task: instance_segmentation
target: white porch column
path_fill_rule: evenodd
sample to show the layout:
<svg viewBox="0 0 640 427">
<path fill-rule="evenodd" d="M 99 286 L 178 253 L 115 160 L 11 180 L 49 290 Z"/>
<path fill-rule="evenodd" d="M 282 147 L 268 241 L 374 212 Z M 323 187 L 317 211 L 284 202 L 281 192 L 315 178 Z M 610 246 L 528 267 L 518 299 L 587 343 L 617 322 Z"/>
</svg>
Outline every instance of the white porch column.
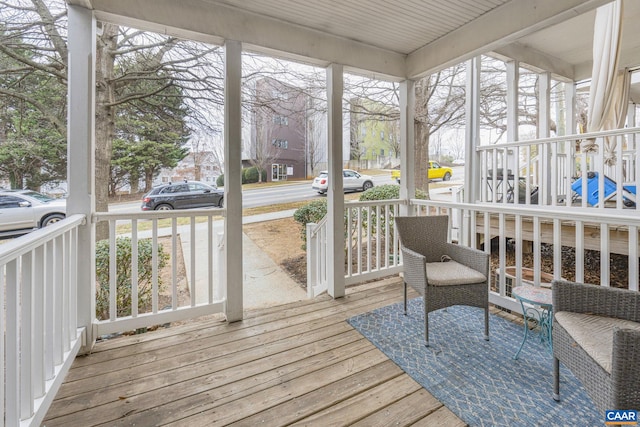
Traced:
<svg viewBox="0 0 640 427">
<path fill-rule="evenodd" d="M 87 223 L 79 227 L 78 234 L 77 290 L 78 320 L 78 327 L 86 327 L 86 339 L 80 353 L 88 353 L 96 339 L 93 334 L 92 326 L 95 315 L 95 225 L 91 221 L 91 216 L 95 209 L 95 68 L 96 22 L 91 10 L 69 4 L 68 9 L 68 80 L 67 175 L 68 186 L 67 214 L 84 214 L 87 218 Z"/>
<path fill-rule="evenodd" d="M 519 61 L 507 61 L 506 65 L 507 99 L 506 97 L 507 111 L 507 142 L 513 142 L 519 140 L 518 117 L 519 79 Z"/>
<path fill-rule="evenodd" d="M 539 92 L 538 97 L 539 101 L 538 118 L 538 138 L 546 138 L 550 136 L 551 86 L 551 74 L 548 72 L 543 72 L 539 74 L 538 83 Z M 541 197 L 538 201 L 545 206 L 552 203 L 551 197 L 552 173 L 557 172 L 550 170 L 551 160 L 551 152 L 548 145 L 544 144 L 539 155 L 539 163 L 541 170 L 538 171 L 541 181 Z"/>
<path fill-rule="evenodd" d="M 243 316 L 243 266 L 242 219 L 241 154 L 242 150 L 241 135 L 241 112 L 242 44 L 237 41 L 227 40 L 225 46 L 224 150 L 224 199 L 226 210 L 226 217 L 224 223 L 224 241 L 226 257 L 225 261 L 226 281 L 225 285 L 226 293 L 225 313 L 227 321 L 232 322 L 242 320 Z"/>
<path fill-rule="evenodd" d="M 465 125 L 465 172 L 463 201 L 466 203 L 474 203 L 480 199 L 480 192 L 481 174 L 487 172 L 481 170 L 481 155 L 476 151 L 476 147 L 480 145 L 480 127 L 479 110 L 480 88 L 481 58 L 478 56 L 467 61 L 466 68 L 466 88 L 465 111 L 466 122 Z M 468 211 L 464 211 L 462 221 L 462 228 L 459 239 L 461 244 L 475 246 L 474 224 L 472 222 Z"/>
<path fill-rule="evenodd" d="M 415 144 L 415 130 L 414 126 L 415 110 L 415 82 L 412 80 L 405 80 L 400 83 L 400 157 L 401 161 L 400 165 L 401 169 L 400 200 L 405 200 L 415 196 L 415 164 L 414 160 Z M 408 206 L 400 206 L 400 215 L 407 215 L 409 212 Z"/>
<path fill-rule="evenodd" d="M 338 64 L 331 64 L 326 70 L 328 113 L 328 160 L 329 186 L 327 196 L 328 201 L 327 216 L 328 231 L 327 236 L 327 268 L 328 294 L 334 298 L 344 297 L 345 293 L 344 268 L 345 258 L 344 214 L 343 167 L 343 125 L 342 110 L 343 86 L 343 66 Z"/>
<path fill-rule="evenodd" d="M 564 135 L 572 135 L 577 133 L 576 127 L 577 123 L 576 118 L 576 86 L 575 82 L 568 82 L 564 84 L 565 88 L 565 126 Z M 567 157 L 567 173 L 571 176 L 576 176 L 576 164 L 572 160 L 575 153 L 575 144 L 572 142 L 568 142 L 564 144 Z M 568 196 L 566 202 L 569 206 L 571 202 L 569 197 Z"/>
<path fill-rule="evenodd" d="M 479 114 L 480 80 L 481 64 L 480 57 L 476 57 L 467 61 L 467 71 L 465 113 L 466 120 L 465 127 L 465 162 L 464 203 L 473 203 L 479 200 L 480 190 L 481 166 L 481 158 L 475 147 L 480 146 L 480 127 Z"/>
<path fill-rule="evenodd" d="M 514 142 L 519 140 L 519 119 L 518 115 L 519 93 L 519 61 L 508 61 L 506 64 L 506 72 L 507 94 L 506 98 L 507 114 L 507 142 Z M 517 148 L 513 148 L 514 152 L 507 157 L 508 161 L 505 167 L 513 171 L 515 182 L 519 180 L 519 153 Z M 519 188 L 516 184 L 515 188 L 516 194 Z M 517 193 L 514 198 L 517 200 L 519 195 Z"/>
</svg>

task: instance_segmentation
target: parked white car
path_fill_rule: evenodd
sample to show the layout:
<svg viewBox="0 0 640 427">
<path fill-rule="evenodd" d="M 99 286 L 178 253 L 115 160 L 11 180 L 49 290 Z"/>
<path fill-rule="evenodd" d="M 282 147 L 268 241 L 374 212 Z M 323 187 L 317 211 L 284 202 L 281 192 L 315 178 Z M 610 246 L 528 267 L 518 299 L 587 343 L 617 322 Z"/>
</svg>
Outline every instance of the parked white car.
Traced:
<svg viewBox="0 0 640 427">
<path fill-rule="evenodd" d="M 29 190 L 0 190 L 0 238 L 22 235 L 39 228 L 45 227 L 66 218 L 66 199 L 54 199 L 40 193 Z"/>
<path fill-rule="evenodd" d="M 343 187 L 345 191 L 366 191 L 374 186 L 372 177 L 368 175 L 364 175 L 352 170 L 345 169 L 343 172 Z M 329 176 L 327 171 L 321 171 L 319 175 L 314 180 L 311 188 L 321 194 L 325 194 L 328 190 L 328 186 Z"/>
</svg>

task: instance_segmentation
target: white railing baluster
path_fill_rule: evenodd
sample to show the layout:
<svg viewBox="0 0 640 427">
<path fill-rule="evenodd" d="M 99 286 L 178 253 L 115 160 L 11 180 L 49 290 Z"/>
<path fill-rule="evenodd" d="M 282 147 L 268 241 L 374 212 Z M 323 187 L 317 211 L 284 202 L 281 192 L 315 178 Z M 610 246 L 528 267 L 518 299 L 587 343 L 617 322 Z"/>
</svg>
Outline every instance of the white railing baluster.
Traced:
<svg viewBox="0 0 640 427">
<path fill-rule="evenodd" d="M 560 279 L 562 276 L 562 224 L 561 220 L 557 219 L 553 219 L 553 246 L 554 250 L 553 257 L 553 270 L 555 279 Z"/>
<path fill-rule="evenodd" d="M 516 278 L 516 283 L 522 283 L 523 254 L 524 247 L 523 226 L 523 220 L 522 215 L 517 214 L 515 218 L 515 227 L 516 251 L 515 256 Z"/>
<path fill-rule="evenodd" d="M 191 257 L 191 281 L 192 285 L 190 294 L 191 298 L 191 306 L 195 307 L 197 303 L 196 269 L 196 220 L 196 216 L 190 216 L 190 233 L 191 239 L 190 243 Z"/>
<path fill-rule="evenodd" d="M 600 286 L 610 286 L 610 254 L 609 225 L 605 223 L 601 223 L 600 230 L 600 241 L 601 245 L 600 250 L 600 270 Z"/>
<path fill-rule="evenodd" d="M 347 246 L 346 250 L 347 264 L 346 269 L 349 276 L 353 274 L 353 264 L 351 261 L 353 256 L 352 237 L 353 232 L 352 227 L 353 227 L 352 223 L 353 219 L 352 218 L 352 214 L 351 210 L 347 209 L 346 212 L 346 232 Z M 326 228 L 326 224 L 323 230 L 323 234 Z M 324 268 L 322 271 L 324 272 Z"/>
<path fill-rule="evenodd" d="M 139 270 L 138 259 L 139 255 L 138 236 L 138 223 L 136 219 L 131 220 L 131 317 L 138 317 L 139 313 Z M 115 221 L 110 221 L 109 224 L 115 232 Z"/>
<path fill-rule="evenodd" d="M 208 265 L 207 272 L 207 276 L 208 304 L 212 304 L 214 299 L 214 264 L 213 262 L 214 246 L 213 244 L 215 235 L 213 228 L 213 222 L 212 217 L 207 217 L 207 237 L 208 235 L 207 249 L 209 256 L 206 258 L 209 260 Z M 176 293 L 174 296 L 174 310 L 177 306 L 177 282 L 174 286 L 174 289 L 176 289 Z M 174 283 L 176 282 L 174 278 Z"/>
<path fill-rule="evenodd" d="M 176 310 L 178 306 L 177 289 L 177 260 L 178 254 L 177 249 L 177 240 L 178 236 L 177 229 L 177 218 L 171 218 L 171 226 L 172 234 L 171 236 L 172 248 L 171 252 L 172 264 L 171 268 L 172 272 L 171 276 L 172 298 L 172 309 Z M 209 264 L 212 266 L 212 263 Z"/>
<path fill-rule="evenodd" d="M 118 291 L 117 286 L 117 247 L 116 234 L 115 221 L 110 221 L 109 224 L 109 294 L 108 292 L 109 300 L 109 319 L 114 322 L 117 318 L 117 295 Z"/>
<path fill-rule="evenodd" d="M 366 233 L 367 245 L 367 270 L 368 272 L 372 270 L 372 230 L 372 224 L 371 205 L 366 207 L 367 216 L 368 220 L 367 221 Z"/>
<path fill-rule="evenodd" d="M 60 238 L 60 242 L 62 249 L 59 255 L 59 261 L 62 266 L 60 270 L 61 288 L 62 311 L 61 316 L 62 352 L 65 353 L 69 351 L 70 337 L 68 326 L 69 322 L 69 313 L 71 310 L 71 303 L 69 300 L 70 295 L 69 280 L 69 266 L 68 262 L 69 252 L 69 234 L 65 232 Z"/>
<path fill-rule="evenodd" d="M 21 305 L 21 314 L 19 318 L 20 342 L 19 372 L 20 374 L 20 419 L 29 418 L 33 413 L 33 402 L 34 398 L 32 390 L 32 343 L 33 327 L 32 320 L 33 308 L 32 304 L 26 303 Z M 34 289 L 33 288 L 33 250 L 23 255 L 21 259 L 20 278 L 19 283 L 16 287 L 20 289 L 22 301 L 32 301 Z"/>
<path fill-rule="evenodd" d="M 575 267 L 576 271 L 575 273 L 576 281 L 580 282 L 584 282 L 584 274 L 585 258 L 584 251 L 585 247 L 584 240 L 584 222 L 579 220 L 575 222 L 575 239 L 576 243 L 575 248 Z"/>
<path fill-rule="evenodd" d="M 8 425 L 18 425 L 20 417 L 20 399 L 21 393 L 19 379 L 20 339 L 20 302 L 18 284 L 19 258 L 11 261 L 6 265 L 6 285 L 5 289 L 7 306 L 6 311 L 6 322 L 7 326 L 5 334 L 6 346 L 6 357 L 4 369 L 6 373 L 6 384 L 5 388 L 6 394 L 6 402 L 5 423 Z"/>
<path fill-rule="evenodd" d="M 34 287 L 39 290 L 33 294 L 34 305 L 33 344 L 32 352 L 34 357 L 33 366 L 33 384 L 35 397 L 41 397 L 45 392 L 45 362 L 44 358 L 45 354 L 45 314 L 46 310 L 45 299 L 45 246 L 38 246 L 34 251 L 34 275 L 33 277 Z M 1 307 L 5 304 L 0 304 Z"/>
<path fill-rule="evenodd" d="M 498 228 L 499 250 L 499 268 L 500 272 L 505 271 L 506 265 L 506 239 L 502 238 L 505 234 L 505 215 L 502 213 L 498 215 Z M 499 291 L 500 295 L 505 295 L 505 280 L 502 278 L 507 275 L 501 274 L 501 277 Z M 487 243 L 491 246 L 491 240 Z"/>
<path fill-rule="evenodd" d="M 640 270 L 639 267 L 638 240 L 638 226 L 630 226 L 628 232 L 629 238 L 628 273 L 628 283 L 629 289 L 639 291 L 638 278 Z"/>
<path fill-rule="evenodd" d="M 54 296 L 53 298 L 55 310 L 54 315 L 54 361 L 57 366 L 62 363 L 64 359 L 64 344 L 62 339 L 64 326 L 63 325 L 63 316 L 62 312 L 64 308 L 63 295 L 63 276 L 62 272 L 63 266 L 61 262 L 62 246 L 62 236 L 59 235 L 54 238 L 54 251 L 53 255 L 54 259 L 54 281 L 53 285 L 54 291 Z"/>
<path fill-rule="evenodd" d="M 158 314 L 158 294 L 159 290 L 158 281 L 158 273 L 159 275 L 158 266 L 158 219 L 154 218 L 153 222 L 152 233 L 152 308 L 151 310 L 153 314 Z M 192 258 L 195 256 L 192 252 Z M 194 238 L 192 235 L 192 239 Z"/>
</svg>

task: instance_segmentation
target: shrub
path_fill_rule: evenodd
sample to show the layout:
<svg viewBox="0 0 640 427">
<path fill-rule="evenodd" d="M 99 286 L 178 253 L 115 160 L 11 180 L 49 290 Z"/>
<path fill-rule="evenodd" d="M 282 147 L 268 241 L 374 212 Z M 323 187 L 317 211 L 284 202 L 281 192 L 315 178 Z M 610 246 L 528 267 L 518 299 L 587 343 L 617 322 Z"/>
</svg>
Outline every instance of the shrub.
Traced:
<svg viewBox="0 0 640 427">
<path fill-rule="evenodd" d="M 131 288 L 132 277 L 131 264 L 132 257 L 130 237 L 117 237 L 116 242 L 116 291 L 117 317 L 130 316 L 132 311 Z M 96 276 L 97 280 L 96 299 L 96 316 L 100 321 L 109 318 L 109 288 L 110 284 L 109 269 L 109 239 L 97 241 L 96 250 Z M 152 243 L 150 239 L 143 239 L 138 241 L 138 310 L 142 311 L 147 307 L 152 298 Z M 169 259 L 169 255 L 163 249 L 162 245 L 158 245 L 157 255 L 158 261 L 158 268 L 164 267 Z M 158 284 L 159 290 L 162 284 L 158 277 Z"/>
<path fill-rule="evenodd" d="M 224 174 L 222 174 L 218 176 L 216 180 L 216 186 L 219 187 L 224 187 Z"/>
<path fill-rule="evenodd" d="M 260 181 L 259 176 L 259 171 L 257 167 L 252 167 L 243 169 L 242 176 L 242 183 L 255 183 Z M 261 171 L 262 177 L 262 182 L 266 182 L 266 171 Z"/>
<path fill-rule="evenodd" d="M 315 200 L 299 208 L 295 211 L 293 216 L 295 221 L 301 224 L 301 237 L 304 243 L 303 242 L 302 248 L 306 250 L 306 223 L 317 223 L 325 217 L 327 213 L 327 202 L 326 198 Z"/>
</svg>

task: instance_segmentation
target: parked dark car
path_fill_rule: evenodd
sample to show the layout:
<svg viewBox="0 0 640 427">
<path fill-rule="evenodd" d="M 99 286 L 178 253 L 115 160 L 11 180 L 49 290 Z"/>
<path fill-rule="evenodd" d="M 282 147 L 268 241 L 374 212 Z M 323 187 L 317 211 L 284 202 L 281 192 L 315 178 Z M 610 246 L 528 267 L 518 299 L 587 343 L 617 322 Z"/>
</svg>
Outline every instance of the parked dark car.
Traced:
<svg viewBox="0 0 640 427">
<path fill-rule="evenodd" d="M 145 211 L 150 210 L 162 210 L 183 209 L 207 207 L 213 206 L 223 208 L 223 202 L 224 192 L 212 186 L 196 181 L 190 181 L 182 183 L 171 183 L 155 187 L 143 197 L 141 209 Z"/>
<path fill-rule="evenodd" d="M 0 190 L 0 238 L 22 235 L 39 228 L 45 227 L 66 218 L 66 200 L 62 199 L 54 199 L 40 193 L 29 190 Z"/>
</svg>

